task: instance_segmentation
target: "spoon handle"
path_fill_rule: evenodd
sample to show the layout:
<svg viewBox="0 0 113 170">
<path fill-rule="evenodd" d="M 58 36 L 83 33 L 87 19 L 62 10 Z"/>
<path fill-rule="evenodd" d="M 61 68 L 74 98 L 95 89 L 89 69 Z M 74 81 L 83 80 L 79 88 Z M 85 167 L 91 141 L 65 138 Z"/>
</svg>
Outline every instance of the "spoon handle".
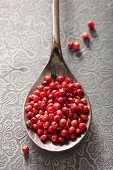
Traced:
<svg viewBox="0 0 113 170">
<path fill-rule="evenodd" d="M 54 40 L 59 46 L 60 44 L 60 34 L 59 21 L 59 0 L 53 0 L 53 9 L 52 7 L 53 11 L 53 42 L 54 44 Z"/>
<path fill-rule="evenodd" d="M 67 70 L 68 69 L 66 63 L 65 65 L 65 61 L 64 61 L 61 49 L 60 40 L 60 28 L 59 24 L 60 26 L 59 19 L 59 0 L 54 0 L 51 2 L 53 2 L 52 6 L 53 18 L 53 32 L 52 47 L 50 58 L 49 62 L 48 63 L 49 67 L 50 65 L 51 71 L 51 75 L 54 75 L 55 78 L 56 76 L 59 72 L 60 69 L 61 71 L 60 66 L 62 69 L 62 71 L 64 66 Z"/>
</svg>

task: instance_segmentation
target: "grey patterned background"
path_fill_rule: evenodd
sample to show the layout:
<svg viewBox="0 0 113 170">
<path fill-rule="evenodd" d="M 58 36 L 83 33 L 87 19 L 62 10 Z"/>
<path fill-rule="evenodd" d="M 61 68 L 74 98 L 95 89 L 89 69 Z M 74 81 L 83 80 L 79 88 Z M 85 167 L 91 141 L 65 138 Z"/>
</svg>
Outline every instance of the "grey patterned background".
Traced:
<svg viewBox="0 0 113 170">
<path fill-rule="evenodd" d="M 38 77 L 48 61 L 50 53 L 52 30 L 52 23 L 51 0 L 0 0 L 0 170 L 113 170 L 113 0 L 60 0 L 61 43 L 63 52 L 64 58 L 68 66 L 73 73 L 83 85 L 89 96 L 91 102 L 93 113 L 93 118 L 90 130 L 82 143 L 81 143 L 75 148 L 69 151 L 61 153 L 60 154 L 47 152 L 40 149 L 30 140 L 26 132 L 23 119 L 23 107 L 26 96 L 32 85 Z M 81 34 L 86 31 L 88 31 L 87 22 L 92 19 L 96 24 L 97 37 L 91 37 L 91 44 L 88 49 L 81 39 Z M 71 53 L 67 48 L 66 45 L 69 39 L 81 42 L 82 50 L 82 54 L 79 58 L 75 53 Z M 30 151 L 29 158 L 24 158 L 23 154 L 21 150 L 21 146 L 26 144 L 30 146 Z"/>
</svg>

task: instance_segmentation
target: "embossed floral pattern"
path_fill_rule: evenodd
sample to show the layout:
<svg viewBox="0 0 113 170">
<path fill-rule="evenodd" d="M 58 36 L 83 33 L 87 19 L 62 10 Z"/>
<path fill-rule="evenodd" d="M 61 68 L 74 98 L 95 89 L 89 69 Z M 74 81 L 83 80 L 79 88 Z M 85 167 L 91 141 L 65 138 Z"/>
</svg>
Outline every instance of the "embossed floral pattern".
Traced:
<svg viewBox="0 0 113 170">
<path fill-rule="evenodd" d="M 60 0 L 60 15 L 61 41 L 63 56 L 68 66 L 78 80 L 82 83 L 84 88 L 88 94 L 92 107 L 92 123 L 89 131 L 83 141 L 74 148 L 68 151 L 61 153 L 51 153 L 40 149 L 31 141 L 26 132 L 23 117 L 23 108 L 25 100 L 29 90 L 42 71 L 49 59 L 51 49 L 52 29 L 52 0 L 1 0 L 0 3 L 0 170 L 71 170 L 113 170 L 113 109 L 113 21 L 112 17 L 113 11 L 113 0 Z M 87 22 L 90 20 L 94 20 L 96 29 L 96 36 L 91 35 L 91 43 L 88 49 L 81 39 L 81 34 L 86 31 L 88 31 Z M 66 46 L 67 43 L 70 39 L 81 42 L 81 55 L 79 56 L 75 53 L 69 51 Z M 22 145 L 29 145 L 30 150 L 29 157 L 25 159 L 21 150 Z"/>
</svg>

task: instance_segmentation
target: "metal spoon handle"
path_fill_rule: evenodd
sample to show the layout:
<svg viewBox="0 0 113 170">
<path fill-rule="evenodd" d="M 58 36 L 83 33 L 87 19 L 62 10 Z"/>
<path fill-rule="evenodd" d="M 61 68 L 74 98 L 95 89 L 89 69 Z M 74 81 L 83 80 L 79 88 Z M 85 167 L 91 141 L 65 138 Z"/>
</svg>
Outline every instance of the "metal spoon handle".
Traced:
<svg viewBox="0 0 113 170">
<path fill-rule="evenodd" d="M 55 41 L 56 44 L 57 43 L 58 46 L 60 46 L 60 34 L 59 21 L 59 0 L 53 0 L 53 9 L 52 7 L 53 11 L 53 45 Z"/>
</svg>

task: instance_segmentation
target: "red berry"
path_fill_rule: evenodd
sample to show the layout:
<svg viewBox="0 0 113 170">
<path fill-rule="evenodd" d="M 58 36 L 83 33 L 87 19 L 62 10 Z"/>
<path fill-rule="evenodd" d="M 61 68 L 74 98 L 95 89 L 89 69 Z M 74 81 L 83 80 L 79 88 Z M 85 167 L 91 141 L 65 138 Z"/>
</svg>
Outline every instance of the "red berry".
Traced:
<svg viewBox="0 0 113 170">
<path fill-rule="evenodd" d="M 65 79 L 66 84 L 67 83 L 73 83 L 73 80 L 71 78 L 67 77 Z"/>
<path fill-rule="evenodd" d="M 50 93 L 51 95 L 51 90 L 49 90 L 51 89 L 47 90 L 46 95 L 47 93 L 47 97 Z"/>
<path fill-rule="evenodd" d="M 44 92 L 46 92 L 51 89 L 50 88 L 49 86 L 45 86 L 43 89 Z"/>
<path fill-rule="evenodd" d="M 79 42 L 75 42 L 73 45 L 73 48 L 76 50 L 80 50 L 80 43 Z"/>
<path fill-rule="evenodd" d="M 75 104 L 77 105 L 81 102 L 80 99 L 75 99 Z"/>
<path fill-rule="evenodd" d="M 81 132 L 81 131 L 78 127 L 76 130 L 76 134 L 80 134 Z"/>
<path fill-rule="evenodd" d="M 54 115 L 55 114 L 51 113 L 49 115 L 49 121 L 53 121 L 54 117 Z"/>
<path fill-rule="evenodd" d="M 71 111 L 75 112 L 76 110 L 77 112 L 78 108 L 76 104 L 72 104 L 70 110 L 71 108 Z"/>
<path fill-rule="evenodd" d="M 56 135 L 52 135 L 51 138 L 52 142 L 57 142 L 58 136 Z"/>
<path fill-rule="evenodd" d="M 75 129 L 72 125 L 69 129 L 69 133 L 71 134 L 75 132 Z"/>
<path fill-rule="evenodd" d="M 73 127 L 77 127 L 78 125 L 78 124 L 77 120 L 73 120 L 71 123 L 71 124 Z"/>
<path fill-rule="evenodd" d="M 70 103 L 74 103 L 74 99 L 70 97 L 68 99 L 69 104 Z"/>
<path fill-rule="evenodd" d="M 51 82 L 49 86 L 50 86 L 51 89 L 55 89 L 56 88 L 56 84 L 53 82 Z"/>
<path fill-rule="evenodd" d="M 62 131 L 61 129 L 61 134 L 64 138 L 65 137 L 68 135 L 68 130 L 63 129 Z"/>
<path fill-rule="evenodd" d="M 26 106 L 28 106 L 30 104 L 27 100 L 26 102 Z M 26 108 L 25 109 L 26 111 Z"/>
<path fill-rule="evenodd" d="M 26 115 L 27 118 L 32 119 L 30 118 L 34 117 L 34 113 L 32 112 L 28 112 Z"/>
<path fill-rule="evenodd" d="M 29 112 L 30 111 L 32 111 L 32 106 L 31 105 L 27 105 L 25 108 L 25 110 Z"/>
<path fill-rule="evenodd" d="M 43 129 L 39 128 L 37 131 L 37 133 L 39 136 L 43 135 Z"/>
<path fill-rule="evenodd" d="M 51 125 L 53 129 L 57 129 L 58 127 L 58 123 L 54 121 L 51 123 Z"/>
<path fill-rule="evenodd" d="M 88 113 L 89 111 L 89 107 L 88 106 L 84 106 L 84 111 L 83 109 L 84 113 Z"/>
<path fill-rule="evenodd" d="M 52 107 L 53 105 L 53 99 L 49 99 L 47 103 L 49 104 L 46 106 L 50 106 L 50 103 Z"/>
<path fill-rule="evenodd" d="M 82 123 L 82 119 L 80 118 L 78 118 L 78 124 Z"/>
<path fill-rule="evenodd" d="M 59 91 L 58 91 L 54 94 L 53 95 L 53 96 L 57 102 L 56 98 L 57 100 L 59 96 Z"/>
<path fill-rule="evenodd" d="M 40 136 L 41 141 L 46 141 L 47 139 L 47 135 L 44 135 Z"/>
<path fill-rule="evenodd" d="M 54 111 L 53 106 L 49 106 L 47 109 L 47 110 L 49 113 L 53 113 Z"/>
<path fill-rule="evenodd" d="M 56 80 L 60 83 L 62 83 L 65 79 L 65 77 L 63 76 L 58 76 Z"/>
<path fill-rule="evenodd" d="M 81 119 L 85 121 L 85 119 L 86 121 L 88 117 L 87 116 L 87 115 L 82 114 L 81 116 L 80 114 Z"/>
<path fill-rule="evenodd" d="M 71 121 L 68 117 L 67 124 L 68 128 L 71 124 Z"/>
<path fill-rule="evenodd" d="M 42 120 L 45 122 L 49 120 L 49 115 L 43 115 Z"/>
<path fill-rule="evenodd" d="M 86 104 L 87 104 L 87 102 L 85 98 L 82 98 L 81 101 L 81 103 Z"/>
<path fill-rule="evenodd" d="M 67 45 L 68 47 L 68 48 L 72 49 L 73 47 L 74 42 L 73 41 L 69 41 Z"/>
<path fill-rule="evenodd" d="M 28 152 L 29 154 L 29 147 L 27 146 L 23 146 L 22 149 L 23 153 L 27 154 Z"/>
<path fill-rule="evenodd" d="M 54 111 L 53 107 L 51 106 L 50 105 L 47 109 L 47 110 L 49 113 L 53 113 Z"/>
<path fill-rule="evenodd" d="M 39 111 L 35 108 L 32 109 L 32 110 L 34 114 L 37 114 L 38 112 Z"/>
<path fill-rule="evenodd" d="M 80 103 L 78 105 L 78 109 L 81 111 L 85 110 L 84 109 L 84 104 Z"/>
<path fill-rule="evenodd" d="M 39 101 L 38 104 L 38 109 L 41 109 L 42 110 L 46 108 L 46 103 L 43 101 Z"/>
<path fill-rule="evenodd" d="M 47 109 L 44 113 L 45 115 L 49 115 L 49 112 L 48 114 Z"/>
<path fill-rule="evenodd" d="M 38 129 L 38 125 L 37 124 L 33 124 L 33 127 L 36 131 Z"/>
<path fill-rule="evenodd" d="M 59 122 L 60 121 L 60 117 L 57 115 L 54 116 L 54 121 L 57 122 Z"/>
<path fill-rule="evenodd" d="M 56 97 L 56 93 L 59 91 L 55 90 L 52 90 L 52 92 L 51 93 L 53 97 Z"/>
<path fill-rule="evenodd" d="M 44 86 L 43 85 L 40 85 L 36 86 L 36 89 L 40 90 L 38 91 L 43 91 Z"/>
<path fill-rule="evenodd" d="M 90 39 L 90 34 L 86 32 L 82 34 L 82 38 L 86 40 L 86 39 Z"/>
<path fill-rule="evenodd" d="M 34 116 L 31 120 L 32 125 L 33 124 L 37 123 L 37 118 L 35 117 Z"/>
<path fill-rule="evenodd" d="M 38 120 L 42 120 L 42 115 L 38 113 L 38 114 L 35 115 L 35 116 L 37 120 L 38 122 Z"/>
<path fill-rule="evenodd" d="M 38 119 L 37 124 L 39 128 L 43 126 L 43 123 L 40 119 L 39 121 Z"/>
<path fill-rule="evenodd" d="M 61 106 L 60 104 L 56 102 L 56 104 L 55 102 L 53 106 L 54 110 L 59 110 Z"/>
<path fill-rule="evenodd" d="M 45 97 L 41 100 L 44 101 L 45 103 L 49 100 L 47 99 L 49 98 Z"/>
<path fill-rule="evenodd" d="M 34 108 L 38 109 L 39 107 L 39 105 L 37 104 L 41 102 L 42 101 L 38 101 L 38 102 L 38 103 L 34 103 Z"/>
<path fill-rule="evenodd" d="M 29 119 L 26 123 L 26 125 L 28 128 L 32 128 L 32 125 L 30 120 Z"/>
<path fill-rule="evenodd" d="M 67 121 L 66 120 L 62 118 L 59 123 L 61 127 L 66 127 L 67 125 Z"/>
<path fill-rule="evenodd" d="M 34 101 L 31 101 L 30 104 L 33 108 L 34 105 Z"/>
<path fill-rule="evenodd" d="M 32 95 L 29 95 L 27 99 L 27 100 L 29 103 L 32 99 Z"/>
<path fill-rule="evenodd" d="M 37 118 L 37 121 L 41 119 L 39 118 L 43 115 L 40 114 L 37 114 L 35 117 Z"/>
<path fill-rule="evenodd" d="M 60 143 L 64 143 L 65 141 L 63 137 L 59 137 L 58 139 Z"/>
<path fill-rule="evenodd" d="M 52 81 L 52 77 L 50 76 L 46 76 L 45 75 L 44 80 L 50 83 Z"/>
<path fill-rule="evenodd" d="M 46 93 L 44 92 L 40 92 L 40 97 L 42 98 L 46 97 Z"/>
<path fill-rule="evenodd" d="M 57 110 L 57 112 L 56 112 L 59 117 L 61 117 L 63 113 L 61 110 Z"/>
<path fill-rule="evenodd" d="M 48 135 L 48 131 L 47 128 L 45 128 L 43 133 L 44 135 Z"/>
<path fill-rule="evenodd" d="M 78 96 L 82 97 L 83 96 L 83 92 L 82 89 L 77 89 L 76 93 L 77 93 Z"/>
<path fill-rule="evenodd" d="M 76 139 L 76 134 L 71 134 L 70 137 L 72 140 Z"/>
<path fill-rule="evenodd" d="M 49 133 L 53 133 L 54 131 L 53 127 L 51 126 L 49 126 L 48 131 Z"/>
<path fill-rule="evenodd" d="M 64 107 L 63 106 L 62 111 L 67 114 L 68 112 L 69 114 L 69 109 L 66 107 Z"/>
<path fill-rule="evenodd" d="M 77 89 L 81 89 L 81 84 L 79 83 L 75 83 L 74 85 Z"/>
<path fill-rule="evenodd" d="M 39 114 L 42 115 L 44 114 L 44 111 L 43 110 L 39 110 Z"/>
<path fill-rule="evenodd" d="M 48 84 L 48 82 L 44 80 L 41 84 L 44 86 L 47 86 Z"/>
<path fill-rule="evenodd" d="M 47 121 L 43 123 L 43 128 L 47 129 L 47 127 L 48 129 L 50 125 L 49 121 Z"/>
<path fill-rule="evenodd" d="M 84 123 L 80 123 L 79 126 L 80 130 L 85 131 L 87 128 L 86 124 Z"/>
<path fill-rule="evenodd" d="M 61 104 L 64 102 L 64 98 L 62 97 L 60 97 L 56 100 Z"/>
<path fill-rule="evenodd" d="M 35 94 L 37 96 L 41 95 L 40 94 L 40 92 L 37 88 L 34 92 L 33 90 L 33 94 Z M 33 95 L 32 94 L 32 96 L 33 96 Z"/>
<path fill-rule="evenodd" d="M 33 100 L 34 102 L 38 102 L 39 101 L 39 97 L 37 95 L 33 95 Z"/>
<path fill-rule="evenodd" d="M 70 83 L 67 85 L 68 89 L 73 89 L 74 88 L 74 84 L 72 83 Z"/>
<path fill-rule="evenodd" d="M 59 90 L 59 96 L 64 96 L 66 93 L 66 89 L 62 88 Z"/>
<path fill-rule="evenodd" d="M 59 87 L 59 82 L 57 81 L 55 81 L 56 88 L 58 89 Z"/>
<path fill-rule="evenodd" d="M 53 97 L 52 93 L 51 95 L 50 93 L 48 96 L 49 99 L 52 99 Z"/>
<path fill-rule="evenodd" d="M 67 88 L 67 84 L 64 80 L 64 82 L 62 82 L 62 88 Z"/>
<path fill-rule="evenodd" d="M 92 21 L 90 21 L 88 22 L 88 26 L 90 29 L 94 29 L 95 25 L 96 24 Z"/>
<path fill-rule="evenodd" d="M 71 110 L 69 110 L 68 117 L 71 118 L 73 117 L 73 114 Z"/>
</svg>

